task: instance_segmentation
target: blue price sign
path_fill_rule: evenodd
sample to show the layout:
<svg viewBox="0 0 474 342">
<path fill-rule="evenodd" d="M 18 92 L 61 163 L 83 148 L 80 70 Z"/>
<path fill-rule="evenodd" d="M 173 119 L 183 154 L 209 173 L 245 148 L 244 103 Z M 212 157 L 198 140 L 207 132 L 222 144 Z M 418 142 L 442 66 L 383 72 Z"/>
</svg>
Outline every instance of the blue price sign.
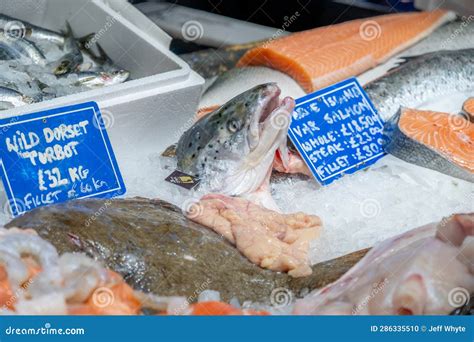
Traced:
<svg viewBox="0 0 474 342">
<path fill-rule="evenodd" d="M 363 89 L 355 78 L 347 80 L 303 97 L 296 100 L 296 106 L 293 114 L 289 132 L 289 137 L 300 153 L 315 177 L 321 184 L 326 185 L 345 174 L 353 173 L 374 163 L 384 155 L 383 146 L 383 122 Z"/>
<path fill-rule="evenodd" d="M 94 101 L 81 104 L 49 110 L 0 120 L 0 152 L 3 182 L 13 214 L 16 216 L 40 206 L 62 202 L 71 199 L 91 197 L 111 197 L 125 193 L 125 187 L 98 106 Z"/>
</svg>

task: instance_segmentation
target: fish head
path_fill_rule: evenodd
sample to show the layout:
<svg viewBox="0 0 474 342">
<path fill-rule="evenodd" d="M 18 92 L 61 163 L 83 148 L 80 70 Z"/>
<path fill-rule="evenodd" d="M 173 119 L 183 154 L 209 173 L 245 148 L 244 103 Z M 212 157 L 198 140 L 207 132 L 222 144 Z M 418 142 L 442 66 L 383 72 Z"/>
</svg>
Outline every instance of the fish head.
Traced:
<svg viewBox="0 0 474 342">
<path fill-rule="evenodd" d="M 286 137 L 294 105 L 293 99 L 289 98 L 279 101 L 280 90 L 274 82 L 257 86 L 235 97 L 215 111 L 203 117 L 181 136 L 177 146 L 178 170 L 201 178 L 201 186 L 210 191 L 233 195 L 240 195 L 253 192 L 262 185 L 271 168 L 276 150 L 281 146 L 286 146 Z"/>
<path fill-rule="evenodd" d="M 59 76 L 67 74 L 73 71 L 74 64 L 73 63 L 71 59 L 66 58 L 61 60 L 60 60 L 54 68 L 53 73 L 57 76 Z"/>
</svg>

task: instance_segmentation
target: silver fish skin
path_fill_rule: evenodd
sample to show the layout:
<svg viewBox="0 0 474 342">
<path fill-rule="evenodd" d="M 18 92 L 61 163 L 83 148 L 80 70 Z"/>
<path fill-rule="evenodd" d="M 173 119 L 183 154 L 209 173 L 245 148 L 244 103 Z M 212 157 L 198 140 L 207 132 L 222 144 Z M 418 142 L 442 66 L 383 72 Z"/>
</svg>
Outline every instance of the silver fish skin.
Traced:
<svg viewBox="0 0 474 342">
<path fill-rule="evenodd" d="M 443 97 L 447 98 L 456 93 L 466 93 L 474 90 L 474 49 L 467 49 L 463 50 L 442 51 L 408 59 L 407 62 L 394 69 L 387 74 L 363 87 L 383 119 L 387 121 L 396 114 L 401 107 L 416 108 L 425 103 L 438 100 Z"/>
<path fill-rule="evenodd" d="M 191 128 L 182 135 L 178 142 L 176 152 L 178 169 L 183 172 L 200 177 L 202 186 L 210 192 L 217 192 L 225 194 L 238 196 L 251 194 L 261 187 L 269 176 L 276 149 L 286 149 L 286 137 L 295 101 L 289 97 L 279 100 L 280 90 L 273 82 L 257 86 L 235 97 L 218 109 L 197 121 Z"/>
<path fill-rule="evenodd" d="M 124 70 L 116 70 L 118 71 L 107 72 L 103 71 L 101 72 L 89 71 L 81 72 L 77 73 L 78 79 L 78 83 L 91 88 L 98 88 L 122 83 L 126 81 L 129 76 L 129 72 Z"/>
<path fill-rule="evenodd" d="M 0 109 L 6 109 L 14 107 L 17 107 L 33 103 L 35 101 L 29 97 L 24 95 L 13 89 L 5 87 L 0 86 Z"/>
<path fill-rule="evenodd" d="M 9 59 L 13 59 L 26 58 L 35 64 L 43 66 L 46 65 L 46 59 L 44 55 L 40 49 L 33 43 L 25 39 L 19 38 L 12 38 L 6 35 L 4 31 L 0 31 L 0 49 L 4 50 L 7 54 L 13 56 Z"/>
<path fill-rule="evenodd" d="M 0 29 L 7 31 L 8 34 L 13 37 L 25 38 L 31 41 L 36 42 L 47 41 L 60 46 L 63 46 L 65 42 L 65 37 L 61 34 L 57 32 L 36 26 L 26 21 L 20 20 L 0 13 Z"/>
<path fill-rule="evenodd" d="M 470 49 L 474 48 L 474 16 L 459 18 L 440 27 L 431 34 L 416 44 L 401 53 L 402 56 L 417 56 L 429 53 L 437 52 L 443 50 L 457 50 Z"/>
<path fill-rule="evenodd" d="M 401 108 L 396 115 L 386 123 L 384 132 L 385 142 L 384 147 L 385 151 L 404 161 L 423 167 L 431 169 L 453 177 L 465 180 L 474 184 L 474 174 L 450 161 L 437 152 L 425 145 L 416 141 L 409 137 L 400 129 L 398 123 L 405 108 Z"/>
</svg>

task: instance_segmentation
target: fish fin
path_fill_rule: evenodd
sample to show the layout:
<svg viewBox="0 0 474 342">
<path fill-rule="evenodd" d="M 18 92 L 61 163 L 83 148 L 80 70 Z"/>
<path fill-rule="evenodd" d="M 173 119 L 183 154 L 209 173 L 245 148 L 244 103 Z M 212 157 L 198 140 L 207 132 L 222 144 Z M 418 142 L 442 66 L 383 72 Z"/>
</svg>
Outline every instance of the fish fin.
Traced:
<svg viewBox="0 0 474 342">
<path fill-rule="evenodd" d="M 62 33 L 66 38 L 70 38 L 73 37 L 72 27 L 71 26 L 68 20 L 66 20 L 65 24 L 66 28 L 64 32 L 63 30 Z"/>
<path fill-rule="evenodd" d="M 110 61 L 110 59 L 103 48 L 101 46 L 99 43 L 96 43 L 96 44 L 99 54 L 98 58 L 104 63 L 108 61 Z"/>
<path fill-rule="evenodd" d="M 390 73 L 394 72 L 405 65 L 406 64 L 407 64 L 413 60 L 417 59 L 422 55 L 417 55 L 419 56 L 402 56 L 397 59 L 396 64 L 392 67 L 386 72 L 387 74 Z"/>
<path fill-rule="evenodd" d="M 80 44 L 84 48 L 91 43 L 91 41 L 95 35 L 95 33 L 91 33 L 84 36 L 77 38 L 77 40 Z"/>
</svg>

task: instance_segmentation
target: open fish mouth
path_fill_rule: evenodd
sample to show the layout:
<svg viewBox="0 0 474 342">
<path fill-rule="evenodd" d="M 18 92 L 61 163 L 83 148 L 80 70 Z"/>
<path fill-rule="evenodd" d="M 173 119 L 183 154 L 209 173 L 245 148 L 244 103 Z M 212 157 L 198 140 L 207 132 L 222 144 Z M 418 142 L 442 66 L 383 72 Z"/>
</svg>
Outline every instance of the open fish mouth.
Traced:
<svg viewBox="0 0 474 342">
<path fill-rule="evenodd" d="M 267 90 L 268 95 L 264 97 L 266 101 L 261 108 L 256 112 L 250 127 L 250 131 L 248 136 L 250 151 L 243 159 L 240 165 L 227 179 L 227 189 L 224 193 L 235 195 L 250 194 L 258 190 L 267 183 L 266 179 L 270 175 L 276 150 L 279 150 L 283 163 L 287 160 L 283 157 L 288 155 L 287 150 L 287 134 L 289 126 L 291 122 L 291 114 L 293 111 L 295 103 L 293 99 L 289 97 L 280 100 L 280 89 L 275 85 L 270 85 Z"/>
<path fill-rule="evenodd" d="M 248 140 L 249 146 L 251 151 L 254 151 L 262 138 L 263 137 L 269 138 L 270 136 L 264 134 L 264 130 L 272 130 L 274 134 L 270 135 L 274 138 L 282 138 L 281 135 L 275 134 L 280 131 L 284 132 L 286 136 L 291 120 L 291 114 L 295 105 L 294 100 L 290 97 L 286 97 L 280 100 L 281 89 L 274 83 L 270 83 L 263 85 L 266 88 L 263 90 L 261 102 L 253 117 L 252 117 L 249 129 Z"/>
</svg>

